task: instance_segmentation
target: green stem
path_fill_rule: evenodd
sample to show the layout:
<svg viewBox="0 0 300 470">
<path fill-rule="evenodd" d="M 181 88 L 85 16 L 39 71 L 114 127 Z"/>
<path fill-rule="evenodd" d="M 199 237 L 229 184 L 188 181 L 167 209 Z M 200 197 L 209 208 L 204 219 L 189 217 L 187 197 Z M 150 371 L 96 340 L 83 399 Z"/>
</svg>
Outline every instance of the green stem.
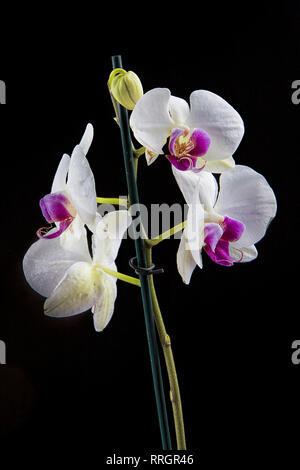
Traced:
<svg viewBox="0 0 300 470">
<path fill-rule="evenodd" d="M 134 157 L 134 168 L 135 176 L 137 179 L 138 165 L 138 157 Z"/>
<path fill-rule="evenodd" d="M 110 275 L 125 282 L 135 285 L 139 287 L 141 286 L 140 280 L 138 278 L 130 276 L 127 275 L 111 269 L 106 267 L 102 265 L 96 265 L 96 268 L 101 270 Z"/>
<path fill-rule="evenodd" d="M 161 435 L 162 446 L 164 450 L 172 450 L 168 420 L 165 397 L 163 386 L 160 362 L 154 319 L 152 299 L 150 289 L 149 276 L 140 275 L 141 290 L 146 330 L 150 359 L 159 423 Z M 130 204 L 134 204 L 139 208 L 139 200 L 135 172 L 133 151 L 127 110 L 117 102 L 117 112 L 121 135 L 126 177 Z M 144 240 L 140 237 L 135 237 L 135 245 L 137 264 L 140 267 L 147 267 L 147 262 L 146 257 Z M 112 62 L 113 68 L 122 68 L 122 63 L 121 56 L 112 56 Z"/>
<path fill-rule="evenodd" d="M 150 289 L 153 302 L 154 316 L 158 333 L 163 351 L 168 374 L 170 387 L 170 397 L 172 404 L 173 413 L 177 444 L 177 450 L 186 450 L 186 446 L 184 425 L 182 407 L 180 393 L 175 364 L 171 344 L 171 340 L 166 331 L 159 305 L 154 285 L 153 276 L 149 276 L 150 284 Z M 152 266 L 152 247 L 147 245 L 146 252 L 148 266 Z"/>
<path fill-rule="evenodd" d="M 140 147 L 139 149 L 135 149 L 133 150 L 134 156 L 138 158 L 139 157 L 144 154 L 146 149 L 145 148 L 144 146 Z"/>
<path fill-rule="evenodd" d="M 177 445 L 177 450 L 186 450 L 186 446 L 184 425 L 180 392 L 172 349 L 170 336 L 167 334 L 158 301 L 154 284 L 153 275 L 149 276 L 151 298 L 152 296 L 153 309 L 154 317 L 165 360 L 168 375 L 170 388 L 170 398 L 172 405 L 176 437 Z M 186 221 L 184 221 L 164 232 L 154 239 L 148 239 L 142 226 L 143 234 L 146 246 L 145 247 L 147 262 L 149 268 L 152 264 L 152 247 L 156 245 L 185 228 Z M 138 158 L 135 157 L 135 174 L 137 178 Z"/>
<path fill-rule="evenodd" d="M 96 200 L 98 204 L 105 204 L 118 205 L 123 206 L 127 208 L 128 205 L 127 198 L 112 198 L 96 197 Z"/>
<path fill-rule="evenodd" d="M 158 244 L 162 241 L 169 238 L 173 235 L 182 230 L 183 230 L 186 224 L 186 221 L 180 223 L 168 230 L 164 232 L 155 238 L 146 240 L 146 244 L 151 247 L 152 247 Z"/>
</svg>

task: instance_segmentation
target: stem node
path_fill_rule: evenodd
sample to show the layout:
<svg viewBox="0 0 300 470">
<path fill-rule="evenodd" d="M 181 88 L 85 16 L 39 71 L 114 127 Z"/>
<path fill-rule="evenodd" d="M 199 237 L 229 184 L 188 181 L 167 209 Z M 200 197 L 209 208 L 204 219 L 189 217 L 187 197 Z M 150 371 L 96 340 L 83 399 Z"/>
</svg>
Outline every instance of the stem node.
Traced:
<svg viewBox="0 0 300 470">
<path fill-rule="evenodd" d="M 167 334 L 165 334 L 164 343 L 165 346 L 167 347 L 171 346 L 171 339 L 169 335 Z"/>
</svg>

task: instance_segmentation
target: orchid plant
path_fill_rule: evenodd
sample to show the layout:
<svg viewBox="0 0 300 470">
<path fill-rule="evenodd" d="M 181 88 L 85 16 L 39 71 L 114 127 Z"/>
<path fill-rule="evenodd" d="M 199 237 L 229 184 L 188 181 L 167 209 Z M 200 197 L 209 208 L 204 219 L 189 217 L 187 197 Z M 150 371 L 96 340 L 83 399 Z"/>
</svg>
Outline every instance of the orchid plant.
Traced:
<svg viewBox="0 0 300 470">
<path fill-rule="evenodd" d="M 95 331 L 102 332 L 112 318 L 117 291 L 117 279 L 134 284 L 141 289 L 156 400 L 163 449 L 172 449 L 155 327 L 158 333 L 168 374 L 177 444 L 177 449 L 186 449 L 183 415 L 179 388 L 170 338 L 166 331 L 155 290 L 153 275 L 155 271 L 152 261 L 152 248 L 176 233 L 181 234 L 177 255 L 178 272 L 183 282 L 189 284 L 196 265 L 201 268 L 210 260 L 225 268 L 254 260 L 258 254 L 255 245 L 264 235 L 269 224 L 276 214 L 276 200 L 273 192 L 265 178 L 250 167 L 235 164 L 233 156 L 244 134 L 243 120 L 235 109 L 222 98 L 210 91 L 196 90 L 190 95 L 190 107 L 184 99 L 173 96 L 167 88 L 155 88 L 144 94 L 141 83 L 136 74 L 123 70 L 120 56 L 114 56 L 113 69 L 108 81 L 109 90 L 116 115 L 115 119 L 120 127 L 129 196 L 127 200 L 97 196 L 95 181 L 87 156 L 93 140 L 93 125 L 88 124 L 80 141 L 70 156 L 64 154 L 60 161 L 49 193 L 40 199 L 40 207 L 49 227 L 37 229 L 37 239 L 30 247 L 24 257 L 23 267 L 26 280 L 35 291 L 45 297 L 44 314 L 54 317 L 67 317 L 91 310 Z M 130 206 L 139 203 L 137 184 L 138 160 L 144 154 L 149 166 L 161 155 L 170 161 L 170 177 L 178 184 L 188 208 L 187 219 L 153 239 L 148 239 L 144 230 L 143 237 L 135 240 L 136 258 L 131 263 L 139 277 L 119 273 L 115 263 L 122 240 L 133 219 Z M 101 205 L 108 203 L 121 207 L 101 216 Z M 136 150 L 133 138 L 142 146 Z M 208 259 L 201 259 L 204 252 Z"/>
</svg>

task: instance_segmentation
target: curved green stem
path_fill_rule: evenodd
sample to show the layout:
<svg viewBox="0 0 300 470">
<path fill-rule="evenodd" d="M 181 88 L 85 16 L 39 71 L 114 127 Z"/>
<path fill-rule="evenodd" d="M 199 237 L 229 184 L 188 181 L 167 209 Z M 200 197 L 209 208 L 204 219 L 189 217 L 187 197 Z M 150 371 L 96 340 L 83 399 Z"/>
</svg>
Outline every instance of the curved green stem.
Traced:
<svg viewBox="0 0 300 470">
<path fill-rule="evenodd" d="M 143 146 L 137 149 L 133 149 L 134 156 L 137 158 L 144 154 L 146 150 L 147 149 Z"/>
<path fill-rule="evenodd" d="M 130 284 L 137 285 L 135 286 L 141 287 L 141 284 L 139 279 L 135 277 L 130 276 L 119 272 L 108 268 L 102 265 L 96 265 L 96 268 L 101 270 L 110 275 L 117 278 L 117 279 L 121 280 Z"/>
<path fill-rule="evenodd" d="M 98 204 L 107 204 L 118 205 L 123 206 L 127 208 L 128 204 L 127 198 L 112 198 L 96 197 L 96 200 Z"/>
<path fill-rule="evenodd" d="M 162 241 L 169 238 L 173 235 L 182 230 L 183 230 L 186 224 L 186 221 L 180 223 L 168 230 L 164 232 L 155 238 L 146 240 L 146 244 L 151 247 L 152 247 L 158 244 Z"/>
<path fill-rule="evenodd" d="M 177 444 L 177 450 L 186 450 L 186 445 L 184 425 L 182 407 L 180 393 L 175 364 L 171 344 L 171 340 L 166 331 L 159 305 L 154 285 L 153 276 L 149 276 L 151 297 L 152 297 L 154 316 L 156 325 L 163 351 L 168 374 L 170 387 L 170 397 L 172 404 L 173 413 Z M 148 245 L 146 247 L 146 253 L 148 266 L 152 266 L 152 247 Z"/>
</svg>

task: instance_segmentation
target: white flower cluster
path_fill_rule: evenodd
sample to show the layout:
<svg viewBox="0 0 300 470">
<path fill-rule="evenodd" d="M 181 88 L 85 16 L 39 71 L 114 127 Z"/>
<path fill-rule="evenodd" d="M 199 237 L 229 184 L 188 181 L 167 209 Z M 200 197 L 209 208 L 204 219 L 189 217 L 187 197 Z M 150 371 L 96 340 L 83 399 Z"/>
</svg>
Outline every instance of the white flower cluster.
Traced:
<svg viewBox="0 0 300 470">
<path fill-rule="evenodd" d="M 165 154 L 172 165 L 173 173 L 189 208 L 177 255 L 178 270 L 184 282 L 188 284 L 196 266 L 202 267 L 202 249 L 216 263 L 223 266 L 230 266 L 237 262 L 251 261 L 258 255 L 255 245 L 264 235 L 270 222 L 276 213 L 276 201 L 273 191 L 263 176 L 247 166 L 236 165 L 232 156 L 243 137 L 244 127 L 241 117 L 226 101 L 211 92 L 200 90 L 193 92 L 190 98 L 190 106 L 183 99 L 172 96 L 167 88 L 156 88 L 143 95 L 137 102 L 131 114 L 130 123 L 134 136 L 144 147 L 148 164 L 153 163 L 160 154 Z M 58 317 L 70 316 L 92 309 L 95 331 L 102 331 L 108 323 L 113 313 L 116 296 L 116 278 L 104 271 L 102 267 L 116 271 L 115 261 L 123 237 L 132 220 L 128 210 L 113 211 L 102 217 L 98 212 L 94 177 L 86 157 L 93 138 L 93 126 L 88 124 L 80 143 L 75 147 L 71 156 L 64 154 L 57 169 L 50 193 L 39 202 L 46 221 L 55 225 L 50 230 L 42 228 L 37 232 L 40 239 L 31 245 L 24 258 L 23 266 L 26 279 L 33 289 L 47 298 L 44 305 L 45 314 Z M 87 236 L 87 227 L 92 234 L 92 256 L 89 250 Z M 212 173 L 221 173 L 219 184 Z M 168 141 L 168 149 L 165 153 L 163 148 Z"/>
<path fill-rule="evenodd" d="M 190 107 L 184 99 L 172 96 L 167 88 L 156 88 L 143 95 L 137 103 L 131 115 L 130 122 L 135 137 L 146 149 L 147 164 L 152 164 L 160 154 L 164 154 L 163 147 L 169 139 L 169 143 L 166 156 L 172 165 L 174 175 L 189 208 L 186 227 L 183 233 L 177 255 L 178 269 L 185 283 L 189 283 L 193 271 L 196 265 L 202 267 L 201 252 L 203 248 L 213 261 L 220 265 L 229 266 L 236 262 L 252 261 L 258 254 L 254 245 L 264 236 L 267 227 L 276 213 L 276 199 L 271 188 L 263 176 L 247 166 L 236 165 L 232 156 L 238 147 L 244 133 L 244 125 L 242 119 L 235 109 L 219 96 L 206 90 L 197 90 L 190 95 Z M 219 185 L 212 173 L 221 174 Z"/>
</svg>

